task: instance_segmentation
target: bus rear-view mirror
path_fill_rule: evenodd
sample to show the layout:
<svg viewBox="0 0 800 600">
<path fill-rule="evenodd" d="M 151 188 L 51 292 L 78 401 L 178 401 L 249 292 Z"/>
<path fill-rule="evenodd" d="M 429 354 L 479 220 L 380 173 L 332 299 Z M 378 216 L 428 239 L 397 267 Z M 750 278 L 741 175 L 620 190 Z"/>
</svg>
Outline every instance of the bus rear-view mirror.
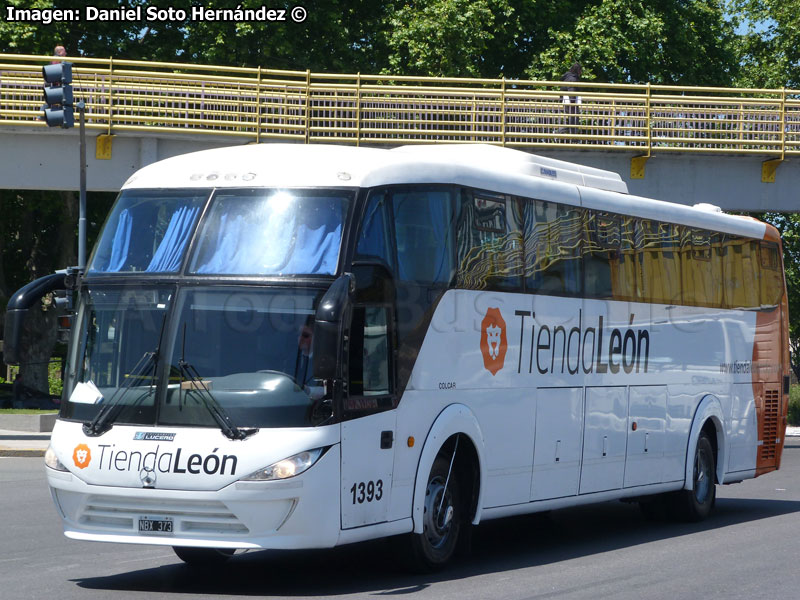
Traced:
<svg viewBox="0 0 800 600">
<path fill-rule="evenodd" d="M 49 293 L 66 289 L 65 278 L 65 272 L 45 276 L 26 285 L 13 294 L 7 305 L 4 324 L 3 361 L 9 365 L 19 364 L 22 349 L 25 320 L 29 310 L 40 303 L 42 298 Z"/>
<path fill-rule="evenodd" d="M 344 331 L 348 324 L 351 301 L 351 295 L 355 288 L 355 277 L 349 273 L 345 273 L 334 281 L 319 303 L 315 315 L 314 331 L 312 346 L 314 359 L 313 364 L 313 374 L 315 378 L 326 380 L 338 378 L 338 365 L 342 364 L 343 341 Z"/>
</svg>

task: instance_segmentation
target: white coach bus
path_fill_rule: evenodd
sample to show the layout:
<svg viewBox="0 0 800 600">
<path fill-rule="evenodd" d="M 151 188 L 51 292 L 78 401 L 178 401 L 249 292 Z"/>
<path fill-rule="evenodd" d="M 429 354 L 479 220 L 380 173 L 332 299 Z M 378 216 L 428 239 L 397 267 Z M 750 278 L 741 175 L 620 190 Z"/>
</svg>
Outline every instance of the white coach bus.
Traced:
<svg viewBox="0 0 800 600">
<path fill-rule="evenodd" d="M 631 196 L 616 174 L 507 149 L 478 145 L 369 149 L 348 147 L 265 144 L 205 151 L 172 158 L 143 168 L 126 182 L 79 282 L 62 407 L 45 460 L 49 485 L 68 538 L 172 546 L 181 559 L 194 564 L 224 560 L 238 549 L 322 548 L 406 533 L 419 563 L 432 568 L 445 564 L 471 528 L 484 520 L 612 499 L 638 500 L 645 510 L 692 520 L 704 519 L 714 504 L 716 486 L 755 477 L 779 468 L 785 430 L 789 386 L 787 308 L 780 237 L 772 226 L 702 205 L 691 207 Z"/>
</svg>

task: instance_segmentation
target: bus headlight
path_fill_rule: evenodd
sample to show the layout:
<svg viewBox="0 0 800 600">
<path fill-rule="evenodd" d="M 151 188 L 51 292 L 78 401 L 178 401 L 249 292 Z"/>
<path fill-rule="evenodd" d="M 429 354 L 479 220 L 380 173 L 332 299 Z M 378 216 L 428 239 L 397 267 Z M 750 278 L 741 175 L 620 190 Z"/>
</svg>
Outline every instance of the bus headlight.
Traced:
<svg viewBox="0 0 800 600">
<path fill-rule="evenodd" d="M 60 461 L 52 448 L 52 446 L 48 446 L 44 456 L 44 461 L 46 466 L 54 470 L 65 472 L 69 471 Z"/>
<path fill-rule="evenodd" d="M 274 463 L 253 473 L 246 477 L 242 478 L 242 481 L 257 481 L 278 480 L 293 477 L 302 473 L 308 469 L 319 459 L 323 452 L 323 447 L 311 450 L 302 452 Z"/>
</svg>

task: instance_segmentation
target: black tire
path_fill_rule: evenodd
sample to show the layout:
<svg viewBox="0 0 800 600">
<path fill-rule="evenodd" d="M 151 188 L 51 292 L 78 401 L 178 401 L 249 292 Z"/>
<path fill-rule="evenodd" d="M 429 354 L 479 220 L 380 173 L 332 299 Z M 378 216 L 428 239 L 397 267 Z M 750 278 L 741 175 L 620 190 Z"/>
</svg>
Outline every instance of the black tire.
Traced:
<svg viewBox="0 0 800 600">
<path fill-rule="evenodd" d="M 419 571 L 434 571 L 443 568 L 450 560 L 458 547 L 460 534 L 463 526 L 464 506 L 457 474 L 454 468 L 448 482 L 449 459 L 439 455 L 434 462 L 427 482 L 423 510 L 423 534 L 411 534 L 412 566 Z"/>
<path fill-rule="evenodd" d="M 716 488 L 715 483 L 715 457 L 711 441 L 706 433 L 702 433 L 698 439 L 693 462 L 693 489 L 676 492 L 672 498 L 671 506 L 674 517 L 680 520 L 691 522 L 698 522 L 708 517 L 714 505 Z"/>
<path fill-rule="evenodd" d="M 200 548 L 190 547 L 173 547 L 174 551 L 179 558 L 187 564 L 191 566 L 208 566 L 219 565 L 227 561 L 234 553 L 235 549 Z"/>
</svg>

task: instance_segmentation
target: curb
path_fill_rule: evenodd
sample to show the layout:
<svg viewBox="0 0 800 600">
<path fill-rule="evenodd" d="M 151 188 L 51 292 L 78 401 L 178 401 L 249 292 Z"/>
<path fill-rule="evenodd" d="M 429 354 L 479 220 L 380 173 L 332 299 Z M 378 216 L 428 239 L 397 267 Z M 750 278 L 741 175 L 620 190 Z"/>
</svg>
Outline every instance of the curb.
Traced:
<svg viewBox="0 0 800 600">
<path fill-rule="evenodd" d="M 51 413 L 33 414 L 0 414 L 0 430 L 4 430 L 33 433 L 47 433 L 52 432 L 55 422 L 58 416 L 58 412 L 49 412 Z"/>
<path fill-rule="evenodd" d="M 0 457 L 26 457 L 31 458 L 40 457 L 44 457 L 46 451 L 41 449 L 18 449 L 0 448 Z"/>
</svg>

